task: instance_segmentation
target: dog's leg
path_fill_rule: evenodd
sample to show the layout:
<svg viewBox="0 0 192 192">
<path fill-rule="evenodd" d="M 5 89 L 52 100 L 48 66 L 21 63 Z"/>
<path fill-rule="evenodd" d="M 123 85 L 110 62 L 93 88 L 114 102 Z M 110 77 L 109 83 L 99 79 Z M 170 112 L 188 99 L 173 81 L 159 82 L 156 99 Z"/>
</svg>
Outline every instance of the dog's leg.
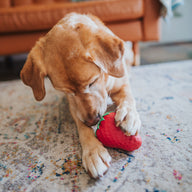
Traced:
<svg viewBox="0 0 192 192">
<path fill-rule="evenodd" d="M 103 176 L 107 171 L 110 165 L 111 159 L 111 157 L 108 152 L 106 148 L 104 148 L 102 144 L 96 139 L 93 129 L 90 128 L 85 125 L 81 122 L 79 121 L 77 124 L 79 133 L 79 137 L 82 148 L 82 162 L 85 169 L 93 178 L 98 178 Z"/>
<path fill-rule="evenodd" d="M 140 130 L 141 123 L 139 115 L 136 109 L 136 105 L 134 97 L 133 98 L 132 94 L 128 78 L 127 78 L 120 82 L 116 82 L 113 89 L 111 91 L 111 97 L 112 99 L 115 103 L 117 107 L 116 111 L 115 122 L 116 120 L 116 125 L 121 127 L 127 134 L 128 135 L 133 135 L 137 134 Z"/>
<path fill-rule="evenodd" d="M 82 147 L 82 162 L 85 169 L 91 176 L 91 177 L 96 178 L 102 177 L 107 171 L 110 165 L 111 159 L 111 157 L 108 152 L 95 136 L 94 134 L 94 130 L 92 128 L 88 127 L 81 121 L 77 118 L 76 113 L 75 107 L 73 103 L 74 102 L 70 103 L 70 98 L 69 100 L 71 113 L 76 123 L 78 129 L 80 142 Z"/>
</svg>

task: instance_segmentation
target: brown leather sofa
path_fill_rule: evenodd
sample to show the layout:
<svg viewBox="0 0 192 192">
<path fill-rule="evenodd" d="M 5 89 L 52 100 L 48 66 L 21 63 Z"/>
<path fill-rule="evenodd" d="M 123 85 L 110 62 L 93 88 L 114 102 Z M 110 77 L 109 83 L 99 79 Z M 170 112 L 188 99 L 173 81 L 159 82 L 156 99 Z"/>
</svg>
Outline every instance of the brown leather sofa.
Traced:
<svg viewBox="0 0 192 192">
<path fill-rule="evenodd" d="M 68 13 L 70 12 L 91 13 L 97 16 L 117 35 L 124 40 L 133 42 L 133 49 L 135 53 L 135 64 L 139 64 L 138 56 L 138 41 L 144 41 L 159 40 L 159 14 L 160 4 L 158 0 L 98 0 L 84 1 L 76 3 L 69 0 L 0 0 L 0 55 L 7 55 L 28 52 L 32 47 L 37 39 L 45 34 L 51 29 L 54 24 Z"/>
</svg>

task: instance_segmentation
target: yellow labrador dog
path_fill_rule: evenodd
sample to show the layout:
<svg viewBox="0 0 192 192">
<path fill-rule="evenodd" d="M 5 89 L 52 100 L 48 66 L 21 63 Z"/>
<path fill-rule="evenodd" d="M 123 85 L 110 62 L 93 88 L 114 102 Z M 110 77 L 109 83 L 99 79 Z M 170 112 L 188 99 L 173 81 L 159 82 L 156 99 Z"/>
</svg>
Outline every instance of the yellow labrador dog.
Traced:
<svg viewBox="0 0 192 192">
<path fill-rule="evenodd" d="M 82 159 L 83 165 L 86 170 L 93 178 L 97 178 L 103 176 L 110 166 L 111 158 L 108 152 L 97 139 L 91 126 L 96 124 L 107 108 L 107 98 L 110 97 L 117 106 L 115 120 L 117 125 L 130 135 L 135 135 L 139 131 L 141 123 L 136 107 L 135 101 L 131 93 L 127 68 L 131 61 L 131 51 L 121 39 L 116 36 L 96 17 L 92 15 L 85 15 L 74 13 L 70 13 L 62 19 L 42 38 L 37 42 L 30 52 L 21 73 L 21 78 L 25 84 L 32 88 L 36 100 L 41 101 L 45 96 L 44 77 L 47 76 L 51 81 L 55 89 L 65 92 L 69 101 L 70 111 L 78 128 L 80 142 L 82 147 Z"/>
</svg>

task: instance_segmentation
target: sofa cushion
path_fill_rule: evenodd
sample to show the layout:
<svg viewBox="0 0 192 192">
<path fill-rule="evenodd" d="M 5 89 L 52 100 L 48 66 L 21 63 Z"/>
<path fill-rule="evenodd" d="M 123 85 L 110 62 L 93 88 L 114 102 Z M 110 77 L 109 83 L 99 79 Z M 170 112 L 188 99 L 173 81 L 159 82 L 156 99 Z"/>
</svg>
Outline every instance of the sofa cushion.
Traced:
<svg viewBox="0 0 192 192">
<path fill-rule="evenodd" d="M 35 4 L 48 4 L 56 2 L 69 2 L 72 0 L 0 0 L 0 8 L 10 7 L 21 6 Z"/>
<path fill-rule="evenodd" d="M 143 16 L 144 12 L 143 0 L 107 0 L 91 1 L 75 3 L 66 2 L 64 3 L 58 3 L 58 0 L 53 3 L 45 4 L 31 4 L 15 6 L 0 8 L 0 33 L 28 31 L 46 30 L 51 28 L 54 25 L 66 14 L 70 12 L 87 13 L 91 13 L 101 18 L 105 23 L 116 22 L 125 20 L 129 20 L 141 18 Z"/>
</svg>

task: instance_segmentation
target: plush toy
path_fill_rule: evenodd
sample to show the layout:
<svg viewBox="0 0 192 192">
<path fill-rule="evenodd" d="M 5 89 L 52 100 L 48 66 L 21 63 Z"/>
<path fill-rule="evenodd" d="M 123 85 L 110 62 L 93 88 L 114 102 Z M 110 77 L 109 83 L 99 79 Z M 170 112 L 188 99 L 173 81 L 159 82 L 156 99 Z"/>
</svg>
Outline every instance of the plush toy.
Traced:
<svg viewBox="0 0 192 192">
<path fill-rule="evenodd" d="M 137 149 L 141 146 L 142 142 L 140 135 L 134 136 L 128 136 L 122 131 L 120 127 L 117 127 L 116 128 L 114 116 L 115 118 L 115 112 L 110 112 L 112 113 L 106 113 L 101 119 L 98 124 L 97 128 L 96 133 L 95 133 L 97 137 L 104 146 L 114 148 L 122 149 L 128 151 L 133 151 Z"/>
</svg>

